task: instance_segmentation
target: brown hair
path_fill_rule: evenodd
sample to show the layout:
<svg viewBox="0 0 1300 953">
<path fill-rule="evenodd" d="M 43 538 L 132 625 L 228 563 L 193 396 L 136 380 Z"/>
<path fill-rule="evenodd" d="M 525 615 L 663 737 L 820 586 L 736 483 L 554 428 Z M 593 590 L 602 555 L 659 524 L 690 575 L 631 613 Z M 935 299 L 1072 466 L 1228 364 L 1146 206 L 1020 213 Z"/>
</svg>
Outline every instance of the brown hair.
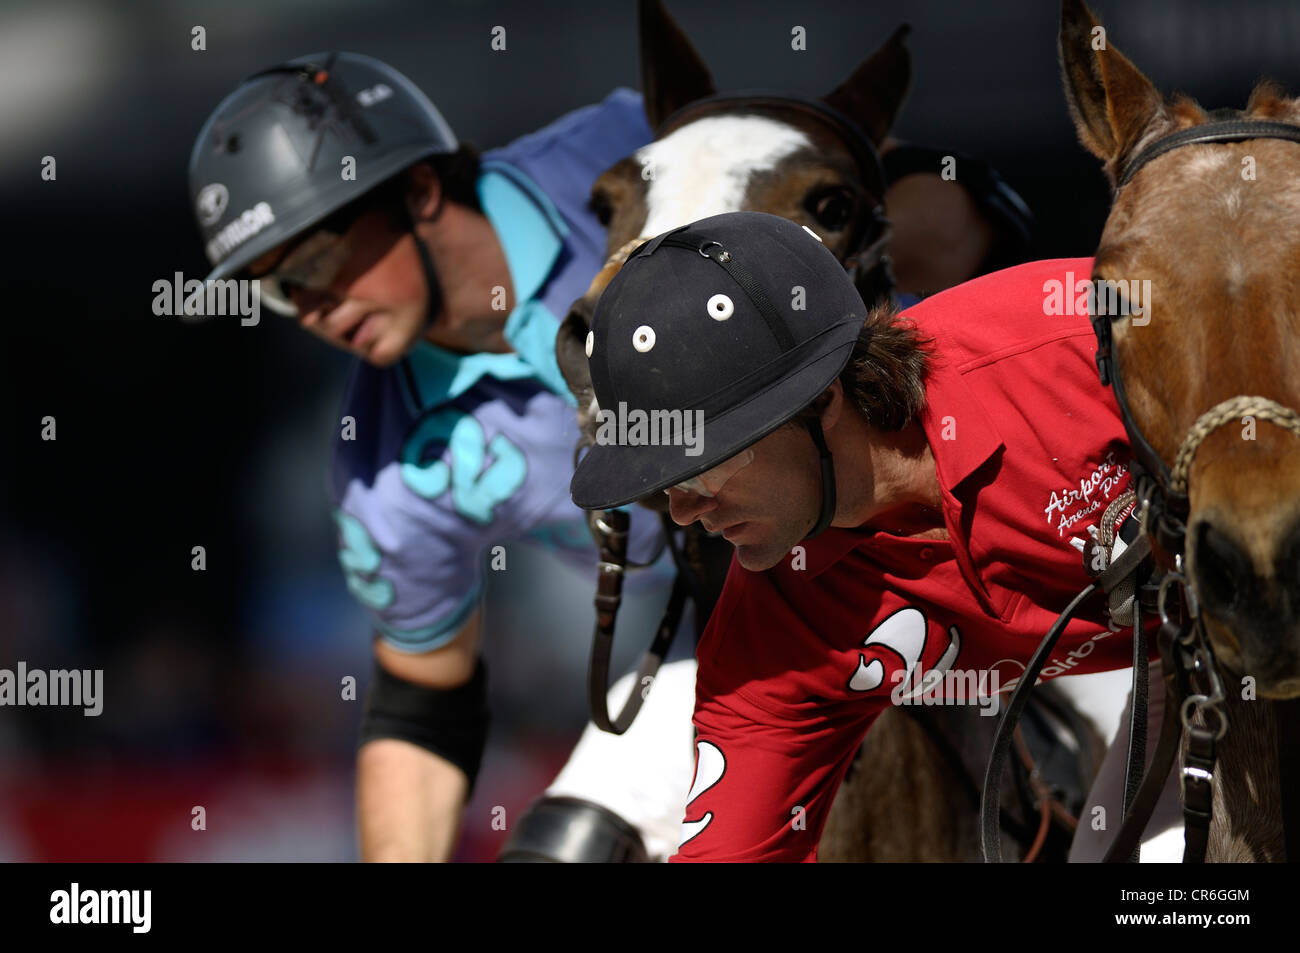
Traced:
<svg viewBox="0 0 1300 953">
<path fill-rule="evenodd" d="M 439 179 L 444 197 L 478 212 L 482 212 L 477 191 L 477 182 L 480 170 L 480 152 L 473 144 L 462 141 L 454 152 L 432 156 L 425 160 L 432 166 Z"/>
<path fill-rule="evenodd" d="M 925 378 L 928 371 L 928 352 L 933 340 L 922 337 L 912 320 L 900 317 L 896 304 L 885 302 L 870 309 L 847 363 L 839 376 L 847 401 L 861 411 L 870 425 L 885 431 L 899 431 L 918 415 L 925 402 Z M 826 399 L 824 393 L 801 411 L 792 422 L 820 413 Z"/>
</svg>

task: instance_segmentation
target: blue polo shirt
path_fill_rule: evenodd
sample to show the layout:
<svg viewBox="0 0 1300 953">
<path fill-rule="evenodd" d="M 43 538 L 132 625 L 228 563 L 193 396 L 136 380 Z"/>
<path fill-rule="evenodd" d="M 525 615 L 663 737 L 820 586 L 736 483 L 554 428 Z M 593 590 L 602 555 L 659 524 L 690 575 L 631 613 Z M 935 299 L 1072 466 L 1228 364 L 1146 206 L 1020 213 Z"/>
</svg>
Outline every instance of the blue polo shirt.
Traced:
<svg viewBox="0 0 1300 953">
<path fill-rule="evenodd" d="M 581 513 L 568 494 L 578 433 L 574 403 L 555 362 L 556 331 L 570 304 L 583 294 L 604 260 L 605 232 L 586 206 L 591 186 L 601 172 L 652 139 L 638 94 L 619 88 L 599 104 L 582 108 L 507 146 L 484 154 L 478 186 L 480 203 L 504 250 L 517 302 L 504 327 L 512 353 L 455 354 L 422 340 L 403 361 L 387 369 L 356 364 L 341 413 L 355 418 L 355 440 L 336 440 L 332 479 L 341 561 L 349 590 L 370 613 L 377 631 L 394 649 L 425 652 L 449 642 L 478 604 L 493 547 L 526 537 L 544 540 L 560 555 L 590 568 L 597 558 Z M 630 557 L 642 562 L 657 550 L 660 535 L 654 514 L 633 509 Z"/>
</svg>

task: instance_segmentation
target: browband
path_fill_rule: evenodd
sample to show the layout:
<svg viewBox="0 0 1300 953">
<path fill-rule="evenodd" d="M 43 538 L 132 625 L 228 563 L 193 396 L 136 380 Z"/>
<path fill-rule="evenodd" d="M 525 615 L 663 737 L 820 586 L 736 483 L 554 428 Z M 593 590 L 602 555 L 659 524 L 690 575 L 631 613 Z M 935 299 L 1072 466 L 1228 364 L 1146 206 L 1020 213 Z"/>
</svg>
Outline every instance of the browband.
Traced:
<svg viewBox="0 0 1300 953">
<path fill-rule="evenodd" d="M 661 138 L 688 118 L 700 113 L 709 112 L 720 106 L 740 106 L 758 109 L 769 108 L 793 110 L 812 117 L 834 129 L 852 153 L 873 198 L 878 204 L 882 204 L 887 180 L 878 150 L 858 125 L 841 112 L 819 100 L 781 94 L 764 90 L 743 90 L 737 92 L 718 94 L 697 100 L 675 111 L 664 121 L 656 132 L 656 138 Z"/>
<path fill-rule="evenodd" d="M 1141 168 L 1152 160 L 1168 152 L 1186 145 L 1234 142 L 1258 138 L 1279 139 L 1300 142 L 1300 126 L 1277 121 L 1239 118 L 1206 123 L 1175 132 L 1159 139 L 1141 151 L 1127 162 L 1117 179 L 1115 187 L 1116 191 L 1128 183 Z"/>
</svg>

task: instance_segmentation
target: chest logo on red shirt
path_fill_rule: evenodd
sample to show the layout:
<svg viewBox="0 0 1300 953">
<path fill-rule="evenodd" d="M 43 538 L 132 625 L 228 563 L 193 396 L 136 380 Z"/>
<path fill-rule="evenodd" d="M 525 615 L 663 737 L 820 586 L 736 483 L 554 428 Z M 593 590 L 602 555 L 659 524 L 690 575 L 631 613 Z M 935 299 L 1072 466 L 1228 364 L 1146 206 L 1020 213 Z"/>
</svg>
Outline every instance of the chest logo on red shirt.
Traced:
<svg viewBox="0 0 1300 953">
<path fill-rule="evenodd" d="M 879 624 L 865 640 L 856 670 L 849 679 L 848 688 L 856 692 L 872 692 L 887 683 L 892 686 L 911 680 L 916 669 L 927 657 L 928 624 L 925 616 L 919 609 L 909 606 L 894 613 Z M 948 628 L 948 643 L 938 658 L 933 662 L 913 693 L 920 691 L 934 679 L 942 677 L 955 661 L 960 650 L 960 633 L 955 625 Z M 928 657 L 934 659 L 933 649 Z"/>
<path fill-rule="evenodd" d="M 1090 472 L 1079 478 L 1077 489 L 1068 486 L 1052 490 L 1047 505 L 1043 510 L 1048 524 L 1056 530 L 1060 538 L 1065 537 L 1067 531 L 1089 515 L 1100 513 L 1116 495 L 1115 491 L 1124 481 L 1129 472 L 1129 465 L 1115 461 L 1115 452 L 1111 451 L 1100 463 L 1094 465 Z"/>
</svg>

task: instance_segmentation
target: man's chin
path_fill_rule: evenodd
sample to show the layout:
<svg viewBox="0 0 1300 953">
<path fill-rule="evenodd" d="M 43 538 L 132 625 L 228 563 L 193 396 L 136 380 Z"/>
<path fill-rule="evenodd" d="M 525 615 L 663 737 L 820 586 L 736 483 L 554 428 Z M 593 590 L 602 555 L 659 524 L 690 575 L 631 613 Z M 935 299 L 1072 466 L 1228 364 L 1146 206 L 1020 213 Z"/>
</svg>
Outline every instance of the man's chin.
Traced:
<svg viewBox="0 0 1300 953">
<path fill-rule="evenodd" d="M 383 341 L 376 341 L 375 345 L 359 356 L 370 365 L 381 368 L 390 366 L 397 362 L 403 355 L 403 351 L 385 347 Z"/>
<path fill-rule="evenodd" d="M 771 569 L 780 563 L 786 554 L 785 552 L 772 552 L 770 547 L 747 544 L 740 544 L 735 546 L 735 554 L 737 562 L 745 569 L 752 572 L 761 572 Z"/>
<path fill-rule="evenodd" d="M 395 329 L 390 329 L 376 338 L 360 357 L 368 363 L 377 367 L 388 367 L 398 362 L 412 350 L 419 335 L 406 335 Z"/>
</svg>

